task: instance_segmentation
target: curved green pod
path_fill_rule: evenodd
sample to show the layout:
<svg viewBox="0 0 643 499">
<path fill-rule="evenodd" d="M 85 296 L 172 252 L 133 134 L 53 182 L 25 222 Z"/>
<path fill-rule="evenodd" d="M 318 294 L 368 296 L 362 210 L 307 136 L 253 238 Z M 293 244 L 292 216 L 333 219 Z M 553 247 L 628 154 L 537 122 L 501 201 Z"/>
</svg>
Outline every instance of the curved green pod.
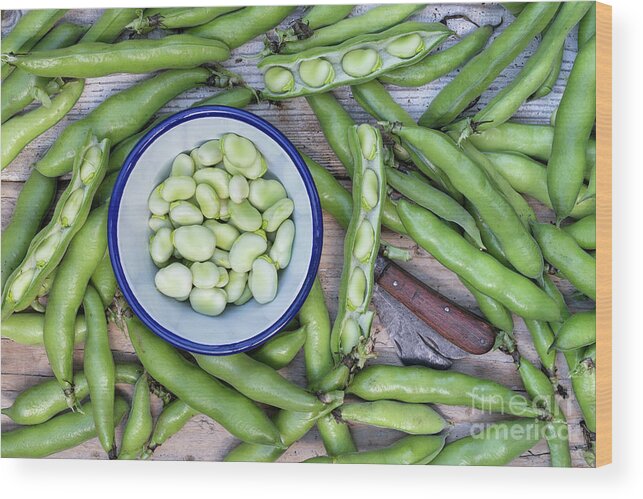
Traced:
<svg viewBox="0 0 643 499">
<path fill-rule="evenodd" d="M 180 431 L 188 421 L 197 415 L 199 411 L 196 411 L 179 399 L 176 399 L 164 407 L 155 424 L 153 432 L 141 456 L 142 460 L 150 457 L 156 448 L 160 446 L 172 436 Z"/>
<path fill-rule="evenodd" d="M 513 319 L 511 313 L 506 307 L 496 300 L 482 293 L 464 279 L 460 277 L 458 278 L 474 297 L 482 313 L 487 320 L 501 331 L 511 333 L 514 329 Z"/>
<path fill-rule="evenodd" d="M 168 30 L 182 29 L 201 25 L 209 22 L 225 14 L 241 9 L 241 7 L 230 6 L 232 7 L 196 7 L 164 8 L 151 8 L 147 9 L 135 20 L 128 24 L 127 28 L 132 30 L 139 34 L 145 34 L 157 28 Z"/>
<path fill-rule="evenodd" d="M 277 49 L 280 49 L 284 42 L 287 42 L 309 38 L 320 28 L 335 24 L 350 15 L 355 5 L 333 5 L 323 4 L 321 5 L 312 5 L 301 19 L 295 19 L 287 29 L 280 29 L 276 30 L 278 45 Z"/>
<path fill-rule="evenodd" d="M 167 36 L 161 39 L 130 39 L 113 44 L 101 42 L 85 42 L 68 47 L 45 51 L 39 51 L 15 55 L 2 53 L 3 61 L 36 75 L 48 77 L 93 78 L 118 73 L 146 73 L 166 69 L 179 69 L 192 68 L 208 62 L 225 61 L 229 56 L 228 46 L 217 40 L 211 40 L 185 34 Z"/>
<path fill-rule="evenodd" d="M 349 453 L 356 452 L 357 448 L 353 440 L 351 432 L 349 427 L 346 423 L 336 420 L 334 416 L 329 414 L 317 420 L 317 428 L 323 441 L 324 447 L 328 455 L 333 456 Z"/>
<path fill-rule="evenodd" d="M 58 416 L 46 422 L 37 425 L 24 427 L 1 433 L 1 454 L 3 458 L 15 457 L 30 458 L 45 457 L 76 446 L 97 436 L 96 429 L 93 417 L 93 409 L 91 401 L 83 406 L 83 412 L 69 412 Z M 128 404 L 122 397 L 116 397 L 114 407 L 113 418 L 115 425 L 119 424 L 127 410 Z"/>
<path fill-rule="evenodd" d="M 558 331 L 552 347 L 561 351 L 571 351 L 586 347 L 596 343 L 596 311 L 587 311 L 574 313 L 564 322 Z"/>
<path fill-rule="evenodd" d="M 446 445 L 442 451 L 430 464 L 435 465 L 466 466 L 504 466 L 527 451 L 538 443 L 543 437 L 543 424 L 537 421 L 526 419 L 496 423 L 489 425 L 477 434 L 459 439 Z"/>
<path fill-rule="evenodd" d="M 107 163 L 109 140 L 97 142 L 96 138 L 87 134 L 82 137 L 81 145 L 74 151 L 75 155 L 72 179 L 58 201 L 51 221 L 32 240 L 26 255 L 22 262 L 6 281 L 3 291 L 2 318 L 5 319 L 15 311 L 19 311 L 28 307 L 36 296 L 43 281 L 57 267 L 73 237 L 82 227 L 89 214 L 94 194 L 104 177 Z"/>
<path fill-rule="evenodd" d="M 274 369 L 281 369 L 289 365 L 304 345 L 307 337 L 307 329 L 303 326 L 292 331 L 285 331 L 280 333 L 263 345 L 250 352 L 249 355 L 256 360 L 269 366 Z"/>
<path fill-rule="evenodd" d="M 586 426 L 592 432 L 596 432 L 596 346 L 592 345 L 586 349 L 582 355 L 582 359 L 573 369 L 570 374 L 572 383 L 573 390 L 582 412 Z"/>
<path fill-rule="evenodd" d="M 574 238 L 581 248 L 588 250 L 596 250 L 596 214 L 592 215 L 589 215 L 569 225 L 563 227 L 563 230 L 569 234 Z"/>
<path fill-rule="evenodd" d="M 98 41 L 106 43 L 114 43 L 126 28 L 129 22 L 136 18 L 138 9 L 134 8 L 118 8 L 116 9 L 105 9 L 103 13 L 89 29 L 82 39 L 82 42 L 94 42 Z"/>
<path fill-rule="evenodd" d="M 136 459 L 140 458 L 147 447 L 147 443 L 153 431 L 153 419 L 151 411 L 151 401 L 148 376 L 145 372 L 135 384 L 130 411 L 126 422 L 118 455 L 118 459 Z"/>
<path fill-rule="evenodd" d="M 8 338 L 17 343 L 25 345 L 43 345 L 44 314 L 40 313 L 21 313 L 19 314 L 13 314 L 8 318 L 3 320 L 1 326 L 1 337 Z M 80 315 L 76 318 L 74 330 L 75 332 L 75 345 L 81 344 L 85 339 L 87 330 L 84 316 Z"/>
<path fill-rule="evenodd" d="M 257 65 L 263 71 L 266 88 L 262 93 L 266 99 L 284 99 L 299 96 L 326 92 L 338 86 L 347 85 L 356 85 L 376 78 L 380 75 L 399 67 L 410 65 L 422 59 L 436 46 L 446 39 L 452 33 L 444 25 L 437 23 L 428 23 L 406 22 L 377 34 L 369 34 L 350 39 L 339 45 L 331 47 L 318 47 L 292 55 L 275 55 L 267 57 Z"/>
</svg>

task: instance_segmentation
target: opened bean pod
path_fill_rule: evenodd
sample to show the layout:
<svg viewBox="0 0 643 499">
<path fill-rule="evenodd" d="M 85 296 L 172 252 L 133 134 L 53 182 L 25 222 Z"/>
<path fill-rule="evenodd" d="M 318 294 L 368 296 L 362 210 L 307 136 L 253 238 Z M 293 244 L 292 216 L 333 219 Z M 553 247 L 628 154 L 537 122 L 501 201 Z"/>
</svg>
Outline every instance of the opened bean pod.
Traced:
<svg viewBox="0 0 643 499">
<path fill-rule="evenodd" d="M 14 312 L 22 310 L 29 306 L 37 294 L 45 278 L 57 267 L 74 235 L 79 231 L 88 216 L 94 194 L 105 174 L 110 143 L 108 139 L 98 142 L 94 136 L 88 135 L 74 162 L 73 175 L 71 181 L 59 200 L 51 220 L 33 239 L 23 261 L 6 281 L 3 291 L 2 318 L 6 318 Z"/>
<path fill-rule="evenodd" d="M 401 24 L 381 33 L 362 35 L 349 40 L 335 47 L 319 47 L 292 55 L 278 55 L 267 57 L 258 66 L 263 71 L 266 88 L 263 96 L 272 99 L 282 99 L 327 91 L 340 85 L 353 85 L 374 79 L 390 70 L 412 64 L 422 59 L 437 45 L 447 38 L 451 33 L 444 25 L 436 23 L 423 23 L 410 22 Z"/>
<path fill-rule="evenodd" d="M 380 132 L 371 126 L 364 124 L 351 128 L 349 138 L 349 143 L 354 156 L 353 188 L 353 212 L 344 244 L 344 262 L 339 294 L 339 311 L 331 332 L 331 350 L 336 362 L 346 356 L 354 356 L 362 366 L 367 357 L 367 346 L 373 315 L 369 308 L 374 285 L 374 266 L 379 244 L 382 209 L 386 195 L 386 182 L 384 160 L 384 150 Z"/>
</svg>

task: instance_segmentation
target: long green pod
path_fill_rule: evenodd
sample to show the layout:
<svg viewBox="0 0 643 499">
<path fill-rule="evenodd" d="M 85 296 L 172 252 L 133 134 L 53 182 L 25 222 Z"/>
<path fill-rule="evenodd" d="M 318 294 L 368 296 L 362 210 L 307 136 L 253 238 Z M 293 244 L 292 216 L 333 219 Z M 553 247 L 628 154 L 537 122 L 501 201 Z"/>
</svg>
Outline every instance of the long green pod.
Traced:
<svg viewBox="0 0 643 499">
<path fill-rule="evenodd" d="M 525 7 L 525 3 L 523 2 L 502 2 L 502 7 L 515 16 L 519 15 Z"/>
<path fill-rule="evenodd" d="M 579 52 L 569 76 L 557 113 L 551 155 L 548 162 L 547 173 L 548 190 L 558 221 L 568 216 L 574 207 L 583 183 L 584 173 L 587 166 L 585 153 L 596 115 L 596 41 L 594 37 L 584 45 Z"/>
<path fill-rule="evenodd" d="M 68 409 L 67 402 L 56 379 L 50 379 L 28 388 L 19 394 L 10 407 L 2 409 L 2 414 L 7 416 L 19 425 L 36 425 L 49 420 L 58 414 Z M 132 363 L 115 363 L 115 383 L 120 384 L 127 384 L 134 385 L 144 371 L 140 365 Z M 86 375 L 81 371 L 74 374 L 74 381 L 77 397 L 82 400 L 89 395 L 89 387 Z"/>
<path fill-rule="evenodd" d="M 470 201 L 465 200 L 465 206 L 474 219 L 480 233 L 482 241 L 488 253 L 492 256 L 500 263 L 511 270 L 515 270 L 512 264 L 508 261 L 497 237 L 491 230 L 489 226 L 482 218 L 480 214 Z"/>
<path fill-rule="evenodd" d="M 75 234 L 81 229 L 86 220 L 90 210 L 94 194 L 104 176 L 108 158 L 109 140 L 98 142 L 90 135 L 86 133 L 79 146 L 74 152 L 75 156 L 72 177 L 68 186 L 62 194 L 58 201 L 50 222 L 32 239 L 24 259 L 7 279 L 3 291 L 2 318 L 6 319 L 11 313 L 27 308 L 37 296 L 43 282 L 57 267 Z"/>
<path fill-rule="evenodd" d="M 0 114 L 3 123 L 22 110 L 34 100 L 40 101 L 46 108 L 50 105 L 50 94 L 58 89 L 58 83 L 46 78 L 37 76 L 22 70 L 15 70 L 2 84 Z M 33 47 L 33 51 L 48 50 L 67 46 L 77 41 L 86 30 L 86 28 L 72 23 L 61 23 L 53 28 L 40 42 Z"/>
<path fill-rule="evenodd" d="M 481 292 L 497 300 L 513 312 L 523 317 L 547 321 L 555 321 L 560 319 L 560 311 L 556 303 L 543 291 L 527 278 L 508 269 L 491 256 L 478 250 L 455 231 L 442 222 L 432 214 L 404 200 L 399 200 L 397 209 L 412 238 L 423 248 L 449 269 L 465 279 Z"/>
<path fill-rule="evenodd" d="M 312 458 L 306 461 L 307 463 L 358 464 L 378 464 L 401 465 L 423 465 L 431 463 L 444 447 L 445 440 L 445 436 L 407 436 L 401 438 L 393 444 L 385 448 L 359 452 L 355 452 L 338 455 L 330 459 L 320 458 Z"/>
<path fill-rule="evenodd" d="M 544 410 L 534 407 L 530 401 L 522 395 L 496 382 L 456 372 L 435 370 L 425 367 L 413 366 L 373 365 L 357 373 L 345 392 L 369 401 L 386 400 L 415 403 L 434 403 L 448 405 L 459 405 L 486 411 L 525 417 L 538 417 L 548 414 Z"/>
<path fill-rule="evenodd" d="M 58 94 L 53 98 L 49 107 L 40 106 L 26 113 L 14 117 L 2 124 L 1 131 L 2 148 L 0 164 L 2 169 L 9 165 L 24 148 L 36 138 L 62 120 L 76 103 L 82 92 L 84 87 L 83 83 L 78 81 L 71 81 L 64 84 Z"/>
<path fill-rule="evenodd" d="M 447 175 L 457 190 L 461 192 L 476 208 L 498 239 L 509 262 L 520 272 L 529 277 L 538 277 L 543 271 L 543 258 L 538 246 L 512 205 L 494 184 L 483 167 L 473 160 L 447 135 L 438 131 L 420 127 L 390 125 L 389 127 L 393 133 L 418 148 Z"/>
<path fill-rule="evenodd" d="M 288 42 L 279 47 L 279 52 L 285 54 L 296 54 L 312 48 L 333 46 L 360 35 L 380 32 L 386 29 L 399 24 L 412 14 L 423 8 L 423 4 L 392 4 L 374 7 L 361 15 L 344 19 L 328 26 L 317 30 L 312 36 L 303 40 L 297 40 Z"/>
<path fill-rule="evenodd" d="M 18 314 L 14 314 L 2 321 L 1 328 L 1 337 L 8 338 L 17 343 L 24 345 L 43 345 L 44 317 L 44 313 L 22 313 Z M 87 330 L 84 315 L 77 316 L 74 328 L 75 334 L 75 345 L 79 345 L 85 341 L 86 334 Z"/>
<path fill-rule="evenodd" d="M 493 32 L 493 26 L 483 26 L 476 29 L 456 44 L 449 48 L 429 55 L 413 65 L 395 69 L 379 77 L 380 82 L 404 87 L 418 87 L 429 83 L 453 71 L 466 63 L 483 49 Z"/>
<path fill-rule="evenodd" d="M 564 322 L 556 334 L 556 338 L 552 346 L 554 348 L 561 351 L 573 351 L 596 343 L 596 311 L 588 311 L 584 312 L 579 312 L 572 315 Z"/>
<path fill-rule="evenodd" d="M 67 126 L 44 156 L 34 166 L 45 176 L 60 176 L 70 171 L 77 151 L 83 144 L 89 130 L 100 139 L 109 138 L 112 143 L 116 144 L 142 129 L 156 112 L 167 102 L 181 93 L 198 85 L 205 84 L 212 74 L 205 67 L 185 70 L 172 70 L 161 73 L 154 77 L 143 81 L 123 91 L 109 97 L 85 117 Z M 132 102 L 138 102 L 136 112 L 132 112 Z"/>
<path fill-rule="evenodd" d="M 514 325 L 511 313 L 506 307 L 496 300 L 482 293 L 467 281 L 460 276 L 460 280 L 463 284 L 475 298 L 479 308 L 482 313 L 487 319 L 492 324 L 501 331 L 511 333 L 514 329 Z"/>
<path fill-rule="evenodd" d="M 307 336 L 306 328 L 303 326 L 294 330 L 282 332 L 261 346 L 248 353 L 252 358 L 274 369 L 281 369 L 291 364 L 297 354 L 305 344 Z"/>
<path fill-rule="evenodd" d="M 523 51 L 536 35 L 544 29 L 555 14 L 559 6 L 558 2 L 538 2 L 528 4 L 513 22 L 484 50 L 465 65 L 454 79 L 445 86 L 431 102 L 428 108 L 418 121 L 421 126 L 432 128 L 439 128 L 452 122 L 467 106 L 484 92 L 498 75 Z"/>
<path fill-rule="evenodd" d="M 506 465 L 536 445 L 543 437 L 543 424 L 537 421 L 524 419 L 523 420 L 495 423 L 488 426 L 477 434 L 461 438 L 446 445 L 440 454 L 430 464 L 437 465 L 464 466 L 502 466 Z"/>
<path fill-rule="evenodd" d="M 538 99 L 550 94 L 558 80 L 562 65 L 564 54 L 564 48 L 561 48 L 557 54 L 552 64 L 549 74 L 540 86 L 529 98 L 530 101 Z"/>
<path fill-rule="evenodd" d="M 342 277 L 339 292 L 339 305 L 338 314 L 333 325 L 330 343 L 331 351 L 336 362 L 346 357 L 353 357 L 357 362 L 359 367 L 363 366 L 369 354 L 368 343 L 373 315 L 369 308 L 374 285 L 374 267 L 379 247 L 381 221 L 383 204 L 386 197 L 386 179 L 384 161 L 384 149 L 380 132 L 369 125 L 363 124 L 352 128 L 348 138 L 353 154 L 355 168 L 353 178 L 353 212 L 344 242 L 344 259 Z"/>
<path fill-rule="evenodd" d="M 558 55 L 563 48 L 566 37 L 590 8 L 590 3 L 580 2 L 564 2 L 548 27 L 537 49 L 511 83 L 503 88 L 489 103 L 472 118 L 477 128 L 482 129 L 494 127 L 508 120 L 529 97 L 540 88 L 551 72 Z"/>
<path fill-rule="evenodd" d="M 326 92 L 339 86 L 361 84 L 397 68 L 411 65 L 425 57 L 436 46 L 446 39 L 452 32 L 441 23 L 405 22 L 380 33 L 361 35 L 332 47 L 317 47 L 292 55 L 275 55 L 264 58 L 258 65 L 263 74 L 266 88 L 262 93 L 265 98 L 276 100 Z"/>
<path fill-rule="evenodd" d="M 109 251 L 106 251 L 104 256 L 91 277 L 91 284 L 98 293 L 102 301 L 105 308 L 109 307 L 113 300 L 116 292 L 117 284 L 111 263 Z"/>
<path fill-rule="evenodd" d="M 141 457 L 145 449 L 153 430 L 153 419 L 151 411 L 151 399 L 150 395 L 148 375 L 144 373 L 135 384 L 130 411 L 125 426 L 122 439 L 121 446 L 118 453 L 118 459 L 137 459 Z"/>
<path fill-rule="evenodd" d="M 277 39 L 279 44 L 289 41 L 308 38 L 314 34 L 315 30 L 334 24 L 349 16 L 353 10 L 354 5 L 333 5 L 323 4 L 321 5 L 312 5 L 301 19 L 296 19 L 291 23 L 287 29 L 280 29 L 276 30 Z"/>
<path fill-rule="evenodd" d="M 412 404 L 386 400 L 372 402 L 362 402 L 345 404 L 334 411 L 335 415 L 342 420 L 353 423 L 358 423 L 381 428 L 388 428 L 416 435 L 424 435 L 440 433 L 447 425 L 443 417 L 426 404 Z"/>
<path fill-rule="evenodd" d="M 581 248 L 571 235 L 559 228 L 549 224 L 532 224 L 532 230 L 543 252 L 545 259 L 552 265 L 582 293 L 594 300 L 596 299 L 596 260 Z"/>
<path fill-rule="evenodd" d="M 153 432 L 141 456 L 142 460 L 150 457 L 155 450 L 172 436 L 180 431 L 190 419 L 196 416 L 199 413 L 186 404 L 180 399 L 176 399 L 164 407 L 155 424 Z"/>
<path fill-rule="evenodd" d="M 2 41 L 2 51 L 9 53 L 13 53 L 24 52 L 32 49 L 50 30 L 55 24 L 68 10 L 62 9 L 42 9 L 27 11 L 19 20 L 12 30 Z M 1 77 L 4 81 L 14 69 L 3 62 L 1 64 Z"/>
<path fill-rule="evenodd" d="M 542 321 L 526 319 L 524 321 L 529 332 L 535 349 L 539 357 L 542 366 L 552 377 L 555 373 L 556 365 L 556 352 L 551 350 L 551 346 L 554 341 L 555 335 L 549 323 Z"/>
<path fill-rule="evenodd" d="M 317 427 L 323 442 L 325 450 L 329 456 L 335 456 L 358 451 L 354 442 L 348 425 L 343 422 L 337 420 L 330 414 L 317 419 Z"/>
<path fill-rule="evenodd" d="M 591 432 L 596 432 L 596 347 L 593 345 L 586 349 L 582 356 L 582 359 L 570 373 L 573 390 L 582 412 L 586 426 Z"/>
<path fill-rule="evenodd" d="M 193 354 L 199 366 L 211 375 L 225 382 L 252 400 L 286 410 L 290 410 L 302 412 L 312 412 L 320 409 L 324 405 L 317 397 L 284 378 L 272 368 L 258 361 L 243 353 L 224 356 Z"/>
<path fill-rule="evenodd" d="M 145 34 L 157 28 L 168 30 L 182 29 L 201 25 L 209 22 L 223 15 L 240 9 L 242 7 L 231 6 L 229 7 L 196 7 L 164 8 L 153 8 L 147 9 L 135 20 L 128 24 L 127 28 L 132 30 L 139 34 Z"/>
<path fill-rule="evenodd" d="M 95 437 L 97 433 L 93 416 L 93 408 L 91 402 L 83 405 L 83 412 L 69 412 L 58 416 L 48 421 L 38 425 L 24 427 L 1 433 L 1 454 L 3 458 L 39 458 L 48 456 L 76 446 Z M 122 397 L 116 397 L 113 411 L 113 421 L 118 425 L 127 411 L 127 403 Z"/>
<path fill-rule="evenodd" d="M 379 121 L 398 122 L 408 126 L 414 126 L 415 122 L 408 112 L 399 105 L 381 83 L 376 80 L 351 87 L 354 98 L 361 107 Z M 462 202 L 462 194 L 454 188 L 447 175 L 429 161 L 414 146 L 402 142 L 401 146 L 410 159 L 423 174 L 434 181 L 440 188 L 458 202 Z"/>
<path fill-rule="evenodd" d="M 307 101 L 317 118 L 323 133 L 332 149 L 351 177 L 354 171 L 353 158 L 347 140 L 349 129 L 356 124 L 352 118 L 330 92 L 323 94 L 318 94 L 307 96 Z M 405 229 L 397 214 L 393 203 L 388 198 L 385 203 L 382 218 L 382 224 L 388 228 L 400 234 L 405 234 Z"/>
<path fill-rule="evenodd" d="M 327 415 L 343 403 L 343 392 L 329 392 L 329 402 L 320 412 L 307 413 L 288 411 L 278 411 L 273 420 L 280 433 L 283 442 L 283 446 L 253 444 L 244 442 L 230 451 L 223 460 L 227 462 L 274 462 L 285 452 L 286 448 L 302 438 L 315 424 L 318 419 Z"/>
<path fill-rule="evenodd" d="M 573 237 L 580 247 L 586 250 L 596 250 L 596 215 L 594 214 L 585 217 L 572 224 L 563 227 L 563 230 Z"/>
<path fill-rule="evenodd" d="M 113 43 L 121 35 L 128 25 L 137 15 L 137 9 L 133 8 L 122 8 L 118 9 L 105 9 L 103 13 L 93 25 L 89 29 L 81 41 L 86 42 L 94 42 L 98 41 L 106 43 Z"/>
<path fill-rule="evenodd" d="M 578 47 L 579 49 L 583 46 L 588 42 L 596 35 L 596 4 L 592 3 L 590 8 L 586 14 L 580 22 L 578 28 Z"/>
<path fill-rule="evenodd" d="M 20 264 L 26 255 L 32 240 L 37 233 L 54 199 L 56 191 L 57 179 L 46 177 L 33 169 L 30 176 L 23 185 L 14 207 L 10 222 L 2 232 L 1 245 L 1 287 L 4 288 L 5 283 L 9 277 Z"/>
<path fill-rule="evenodd" d="M 549 208 L 553 209 L 547 186 L 547 169 L 545 165 L 519 152 L 488 152 L 484 154 L 489 158 L 493 166 L 517 192 L 528 195 L 539 201 Z M 588 189 L 582 186 L 575 205 L 569 216 L 573 218 L 582 218 L 596 212 L 596 199 L 583 199 Z"/>
<path fill-rule="evenodd" d="M 116 450 L 113 415 L 115 383 L 115 364 L 110 347 L 107 323 L 101 298 L 97 291 L 88 284 L 83 301 L 83 305 L 87 326 L 87 337 L 84 350 L 83 367 L 89 389 L 90 398 L 93 404 L 93 413 L 99 440 L 103 448 L 110 458 L 116 458 Z"/>
<path fill-rule="evenodd" d="M 93 78 L 122 72 L 135 74 L 152 72 L 164 69 L 179 69 L 192 68 L 208 62 L 217 62 L 225 60 L 230 56 L 228 46 L 217 40 L 212 40 L 185 34 L 172 35 L 159 39 L 130 39 L 113 44 L 101 42 L 85 42 L 68 47 L 45 51 L 39 51 L 14 55 L 3 53 L 1 60 L 36 75 L 48 77 Z"/>
<path fill-rule="evenodd" d="M 43 340 L 48 359 L 54 373 L 68 401 L 69 407 L 76 407 L 77 401 L 74 393 L 73 376 L 73 354 L 75 335 L 75 321 L 92 274 L 105 254 L 107 243 L 107 224 L 108 206 L 104 205 L 91 212 L 83 226 L 73 238 L 56 272 L 56 278 L 50 292 L 45 317 Z"/>
<path fill-rule="evenodd" d="M 271 445 L 282 445 L 278 429 L 255 404 L 243 395 L 219 382 L 197 366 L 191 363 L 172 347 L 144 327 L 138 319 L 132 318 L 127 321 L 130 339 L 140 360 L 151 376 L 179 398 L 196 410 L 214 419 L 235 436 L 243 441 Z"/>
<path fill-rule="evenodd" d="M 295 10 L 296 6 L 251 6 L 227 14 L 217 18 L 212 21 L 197 27 L 189 28 L 186 32 L 196 36 L 220 40 L 231 49 L 238 47 L 273 28 Z"/>
</svg>

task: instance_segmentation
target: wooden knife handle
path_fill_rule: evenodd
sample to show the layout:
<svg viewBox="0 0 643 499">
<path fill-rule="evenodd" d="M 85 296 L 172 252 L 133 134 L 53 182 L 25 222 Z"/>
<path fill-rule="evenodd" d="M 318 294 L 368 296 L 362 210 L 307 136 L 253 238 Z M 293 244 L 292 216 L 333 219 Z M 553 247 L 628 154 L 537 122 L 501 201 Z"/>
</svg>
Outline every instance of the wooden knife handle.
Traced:
<svg viewBox="0 0 643 499">
<path fill-rule="evenodd" d="M 418 279 L 390 261 L 377 276 L 377 282 L 380 286 L 439 334 L 466 352 L 478 355 L 486 353 L 491 350 L 494 344 L 496 335 L 493 326 L 483 319 L 458 305 L 423 283 Z"/>
</svg>

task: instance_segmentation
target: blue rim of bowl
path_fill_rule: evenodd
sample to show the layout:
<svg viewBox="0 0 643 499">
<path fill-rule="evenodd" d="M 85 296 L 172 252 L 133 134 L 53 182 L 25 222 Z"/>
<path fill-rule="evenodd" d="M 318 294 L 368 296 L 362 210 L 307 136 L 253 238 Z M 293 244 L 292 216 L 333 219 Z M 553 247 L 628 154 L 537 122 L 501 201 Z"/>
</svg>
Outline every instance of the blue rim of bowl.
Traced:
<svg viewBox="0 0 643 499">
<path fill-rule="evenodd" d="M 310 292 L 316 276 L 322 252 L 323 228 L 321 204 L 313 179 L 303 159 L 294 146 L 282 133 L 267 121 L 247 111 L 226 106 L 199 106 L 179 112 L 169 117 L 157 125 L 142 137 L 127 157 L 115 183 L 109 207 L 108 222 L 108 245 L 111 261 L 118 284 L 126 300 L 137 317 L 151 330 L 160 337 L 177 347 L 191 352 L 212 355 L 226 355 L 246 351 L 262 344 L 286 325 L 296 315 Z M 177 335 L 159 324 L 155 320 L 140 303 L 129 286 L 120 261 L 117 230 L 119 210 L 124 188 L 131 173 L 141 156 L 156 139 L 179 124 L 203 117 L 223 117 L 237 120 L 248 124 L 260 130 L 276 142 L 289 156 L 303 180 L 311 206 L 312 218 L 312 253 L 306 277 L 300 291 L 281 317 L 266 329 L 252 337 L 239 342 L 220 345 L 210 345 L 194 342 Z"/>
</svg>

